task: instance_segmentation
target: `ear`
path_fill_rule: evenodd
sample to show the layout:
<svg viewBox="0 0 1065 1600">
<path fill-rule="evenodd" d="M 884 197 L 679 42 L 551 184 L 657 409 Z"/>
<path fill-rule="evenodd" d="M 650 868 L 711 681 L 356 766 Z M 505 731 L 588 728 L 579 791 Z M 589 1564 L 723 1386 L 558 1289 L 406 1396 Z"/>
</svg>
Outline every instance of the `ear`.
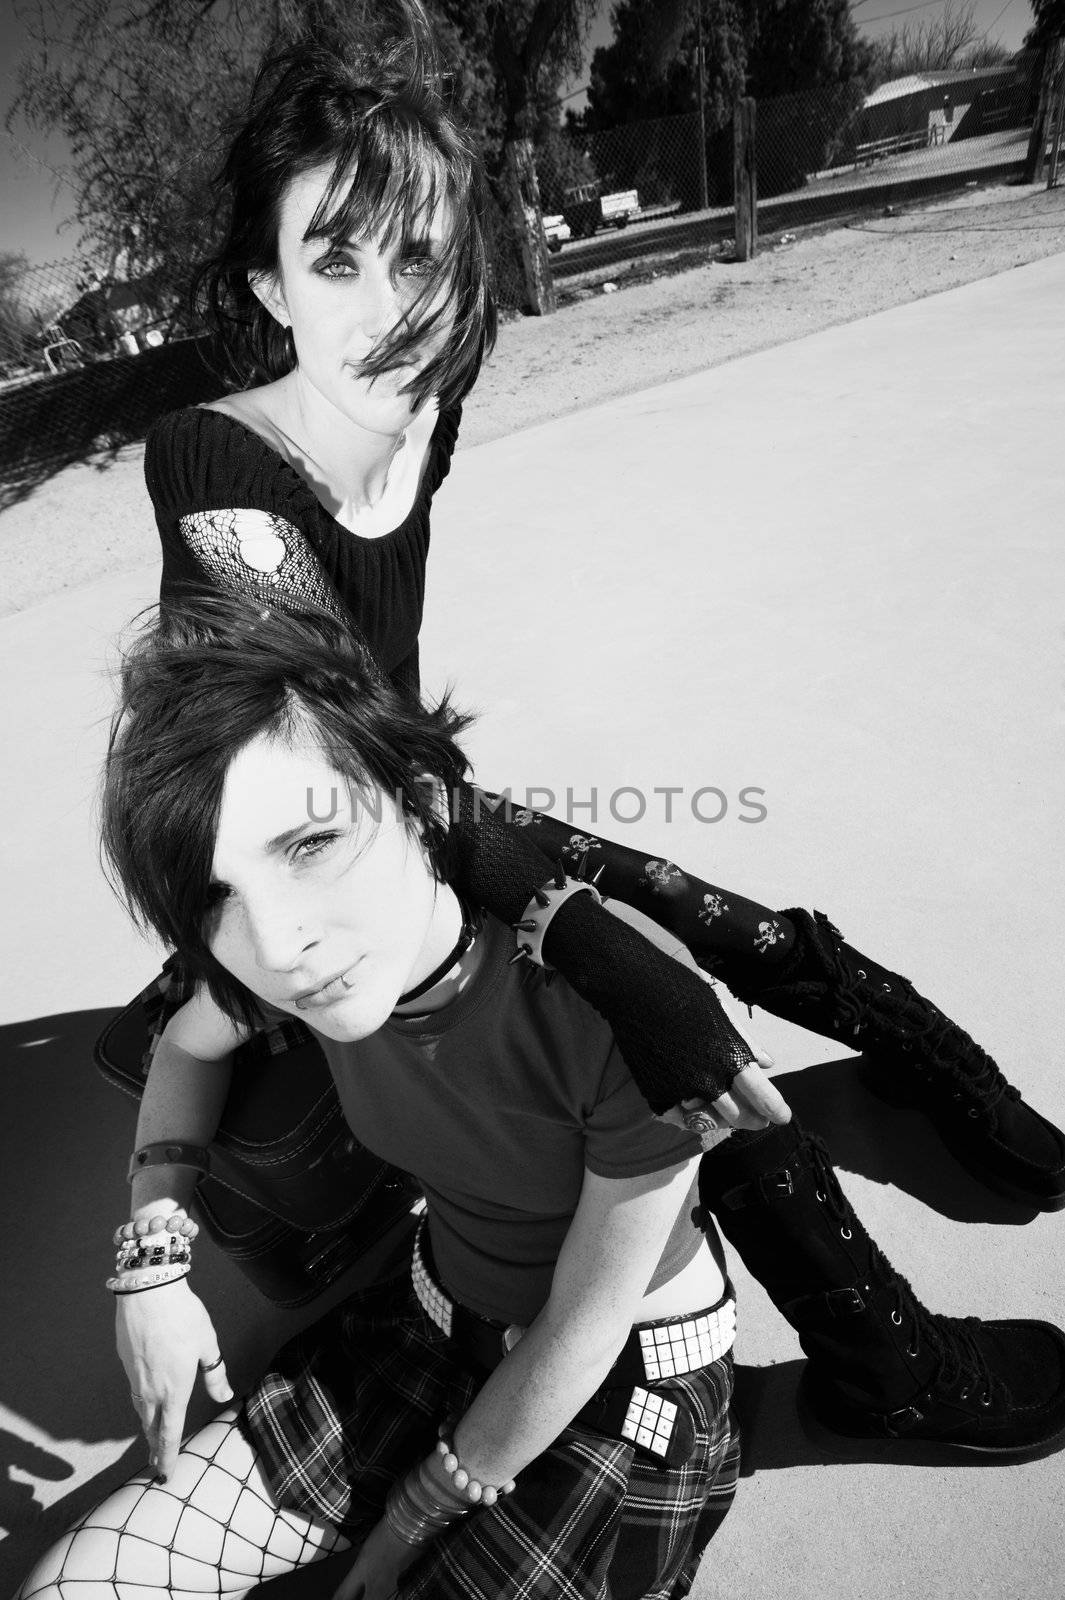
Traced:
<svg viewBox="0 0 1065 1600">
<path fill-rule="evenodd" d="M 256 297 L 268 312 L 282 327 L 287 329 L 291 322 L 278 273 L 258 273 L 249 276 L 249 285 Z"/>
<path fill-rule="evenodd" d="M 451 822 L 447 788 L 442 779 L 430 773 L 423 773 L 417 778 L 418 787 L 425 792 L 430 807 L 435 817 L 446 832 L 450 828 Z"/>
</svg>

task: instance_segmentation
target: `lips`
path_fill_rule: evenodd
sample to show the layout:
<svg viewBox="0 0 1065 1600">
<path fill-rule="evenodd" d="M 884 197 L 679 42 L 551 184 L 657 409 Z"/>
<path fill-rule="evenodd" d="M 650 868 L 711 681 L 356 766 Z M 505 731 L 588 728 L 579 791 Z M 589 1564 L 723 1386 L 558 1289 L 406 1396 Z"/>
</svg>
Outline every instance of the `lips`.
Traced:
<svg viewBox="0 0 1065 1600">
<path fill-rule="evenodd" d="M 358 964 L 357 961 L 314 989 L 304 992 L 294 998 L 297 1009 L 310 1009 L 331 1004 L 348 993 L 351 987 L 351 976 Z"/>
</svg>

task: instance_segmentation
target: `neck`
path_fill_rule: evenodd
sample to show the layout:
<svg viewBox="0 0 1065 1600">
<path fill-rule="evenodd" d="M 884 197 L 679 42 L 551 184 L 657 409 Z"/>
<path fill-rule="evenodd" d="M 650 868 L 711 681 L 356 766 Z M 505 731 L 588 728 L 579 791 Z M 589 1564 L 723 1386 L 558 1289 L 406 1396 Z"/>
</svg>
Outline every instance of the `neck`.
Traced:
<svg viewBox="0 0 1065 1600">
<path fill-rule="evenodd" d="M 483 941 L 474 936 L 471 942 L 464 942 L 465 913 L 453 891 L 444 885 L 439 892 L 432 927 L 405 992 L 413 997 L 397 1004 L 393 1014 L 401 1017 L 429 1014 L 448 1006 L 468 987 L 480 966 L 483 955 Z M 434 978 L 431 987 L 421 991 L 421 986 L 427 978 Z"/>
<path fill-rule="evenodd" d="M 363 427 L 343 414 L 302 378 L 298 368 L 270 386 L 269 408 L 276 428 L 283 434 L 297 469 L 335 513 L 345 508 L 358 509 L 375 504 L 381 498 L 393 458 L 404 442 L 405 427 L 395 432 L 379 433 Z"/>
</svg>

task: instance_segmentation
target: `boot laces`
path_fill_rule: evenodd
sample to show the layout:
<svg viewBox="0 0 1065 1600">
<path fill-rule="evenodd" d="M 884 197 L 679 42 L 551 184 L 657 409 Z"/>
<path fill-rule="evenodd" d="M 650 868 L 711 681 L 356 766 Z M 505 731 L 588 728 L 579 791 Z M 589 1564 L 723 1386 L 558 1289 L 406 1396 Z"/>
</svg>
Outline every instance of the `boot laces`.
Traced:
<svg viewBox="0 0 1065 1600">
<path fill-rule="evenodd" d="M 817 1135 L 806 1133 L 804 1142 L 810 1153 L 815 1176 L 817 1198 L 835 1222 L 842 1227 L 848 1226 L 854 1214 L 835 1172 L 827 1146 Z"/>
<path fill-rule="evenodd" d="M 923 1342 L 938 1364 L 932 1386 L 942 1383 L 949 1388 L 959 1384 L 962 1400 L 975 1395 L 982 1406 L 990 1406 L 996 1380 L 973 1334 L 981 1326 L 978 1318 L 959 1319 L 933 1315 L 921 1304 L 908 1282 L 893 1267 L 874 1240 L 869 1239 L 872 1275 L 891 1285 L 889 1315 L 897 1327 L 909 1320 L 908 1352 L 913 1359 L 920 1355 Z M 832 1165 L 827 1147 L 818 1136 L 807 1134 L 805 1139 L 815 1173 L 818 1199 L 841 1229 L 848 1229 L 855 1216 Z"/>
<path fill-rule="evenodd" d="M 940 1363 L 939 1376 L 948 1388 L 959 1383 L 962 1400 L 974 1395 L 983 1407 L 990 1407 L 997 1380 L 973 1334 L 980 1325 L 979 1318 L 934 1317 L 914 1300 L 913 1306 L 920 1314 L 919 1327 L 929 1347 Z"/>
<path fill-rule="evenodd" d="M 934 1062 L 937 1072 L 946 1072 L 968 1096 L 988 1111 L 1004 1098 L 1020 1100 L 1020 1091 L 1008 1082 L 994 1060 L 956 1024 L 916 991 L 910 979 L 890 973 L 892 1000 L 886 1003 L 878 986 L 858 969 L 851 969 L 842 954 L 843 936 L 822 912 L 814 912 L 817 925 L 827 937 L 821 945 L 821 953 L 833 976 L 840 1020 L 850 1026 L 855 1035 L 860 1034 L 864 1011 L 873 1010 L 880 1030 L 907 1046 L 910 1053 Z M 860 986 L 866 986 L 864 998 Z"/>
<path fill-rule="evenodd" d="M 926 1002 L 932 1015 L 926 1032 L 921 1036 L 918 1047 L 921 1053 L 931 1056 L 939 1068 L 947 1071 L 968 1096 L 988 1110 L 1004 1099 L 1020 1100 L 1020 1089 L 1008 1082 L 995 1061 L 961 1030 L 933 1006 Z"/>
</svg>

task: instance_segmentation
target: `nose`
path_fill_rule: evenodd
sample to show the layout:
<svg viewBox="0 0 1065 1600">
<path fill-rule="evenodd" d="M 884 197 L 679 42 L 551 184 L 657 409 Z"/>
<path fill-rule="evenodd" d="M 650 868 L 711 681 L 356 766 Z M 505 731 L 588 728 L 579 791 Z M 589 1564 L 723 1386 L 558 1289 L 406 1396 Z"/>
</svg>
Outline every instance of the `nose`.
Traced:
<svg viewBox="0 0 1065 1600">
<path fill-rule="evenodd" d="M 363 281 L 360 302 L 360 324 L 363 335 L 373 343 L 387 335 L 395 325 L 399 316 L 399 301 L 396 288 L 388 271 L 367 272 Z"/>
<path fill-rule="evenodd" d="M 287 896 L 274 895 L 261 903 L 245 907 L 248 930 L 256 962 L 260 970 L 273 974 L 288 974 L 298 970 L 305 955 L 318 943 L 318 937 L 300 905 Z"/>
</svg>

